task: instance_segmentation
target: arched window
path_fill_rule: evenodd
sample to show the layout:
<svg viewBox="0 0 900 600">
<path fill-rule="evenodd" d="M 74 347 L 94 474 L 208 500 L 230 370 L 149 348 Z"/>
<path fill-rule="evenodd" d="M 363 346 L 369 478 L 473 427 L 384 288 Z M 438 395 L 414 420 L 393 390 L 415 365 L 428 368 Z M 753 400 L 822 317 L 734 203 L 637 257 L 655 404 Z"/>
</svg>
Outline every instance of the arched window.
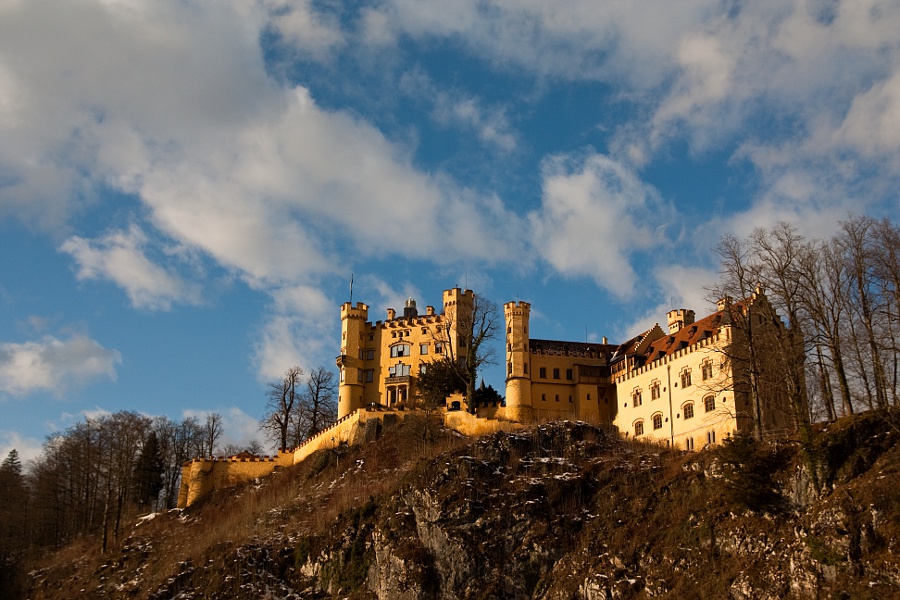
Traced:
<svg viewBox="0 0 900 600">
<path fill-rule="evenodd" d="M 681 383 L 683 388 L 691 386 L 691 369 L 685 369 L 681 374 Z"/>
<path fill-rule="evenodd" d="M 705 411 L 708 412 L 715 410 L 715 398 L 712 394 L 704 398 Z"/>
<path fill-rule="evenodd" d="M 684 405 L 683 409 L 684 415 L 684 419 L 690 419 L 694 417 L 694 406 L 692 402 Z"/>
<path fill-rule="evenodd" d="M 640 420 L 634 423 L 634 431 L 635 437 L 641 436 L 644 432 L 644 428 L 643 421 Z"/>
<path fill-rule="evenodd" d="M 662 428 L 663 421 L 661 413 L 657 413 L 652 416 L 653 427 L 654 431 Z"/>
<path fill-rule="evenodd" d="M 642 392 L 640 388 L 636 388 L 632 393 L 633 407 L 637 407 L 642 405 Z"/>
<path fill-rule="evenodd" d="M 656 400 L 660 398 L 660 385 L 658 381 L 653 381 L 651 384 L 651 400 Z"/>
</svg>

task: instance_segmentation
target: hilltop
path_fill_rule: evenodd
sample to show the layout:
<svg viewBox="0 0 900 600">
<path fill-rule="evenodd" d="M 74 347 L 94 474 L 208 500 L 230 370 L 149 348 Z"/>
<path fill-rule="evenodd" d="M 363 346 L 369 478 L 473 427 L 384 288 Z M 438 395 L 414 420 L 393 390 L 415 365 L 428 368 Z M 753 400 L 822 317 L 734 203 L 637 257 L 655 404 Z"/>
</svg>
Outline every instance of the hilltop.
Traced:
<svg viewBox="0 0 900 600">
<path fill-rule="evenodd" d="M 317 453 L 301 464 L 260 481 L 214 493 L 186 510 L 161 513 L 141 519 L 119 546 L 100 556 L 96 540 L 86 539 L 29 563 L 19 581 L 21 596 L 39 600 L 63 598 L 529 598 L 900 598 L 900 446 L 899 414 L 874 412 L 833 422 L 818 433 L 819 492 L 792 442 L 769 445 L 734 443 L 695 453 L 670 451 L 655 445 L 623 441 L 604 429 L 579 422 L 558 422 L 472 440 L 417 419 L 408 419 L 379 440 L 364 446 Z"/>
</svg>

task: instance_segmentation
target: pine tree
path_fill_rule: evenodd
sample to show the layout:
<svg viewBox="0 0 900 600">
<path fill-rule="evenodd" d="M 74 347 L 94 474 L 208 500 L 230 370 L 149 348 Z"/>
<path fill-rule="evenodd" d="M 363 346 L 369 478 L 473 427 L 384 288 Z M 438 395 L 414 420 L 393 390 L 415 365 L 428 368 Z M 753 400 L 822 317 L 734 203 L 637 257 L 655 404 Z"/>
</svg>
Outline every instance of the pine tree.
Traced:
<svg viewBox="0 0 900 600">
<path fill-rule="evenodd" d="M 17 450 L 13 448 L 0 466 L 0 565 L 6 566 L 8 560 L 18 554 L 25 546 L 26 521 L 27 515 L 27 490 L 22 472 L 22 467 Z"/>
<path fill-rule="evenodd" d="M 135 465 L 132 480 L 133 499 L 143 508 L 155 510 L 159 494 L 163 487 L 163 478 L 164 468 L 159 441 L 155 431 L 151 431 L 148 435 Z"/>
</svg>

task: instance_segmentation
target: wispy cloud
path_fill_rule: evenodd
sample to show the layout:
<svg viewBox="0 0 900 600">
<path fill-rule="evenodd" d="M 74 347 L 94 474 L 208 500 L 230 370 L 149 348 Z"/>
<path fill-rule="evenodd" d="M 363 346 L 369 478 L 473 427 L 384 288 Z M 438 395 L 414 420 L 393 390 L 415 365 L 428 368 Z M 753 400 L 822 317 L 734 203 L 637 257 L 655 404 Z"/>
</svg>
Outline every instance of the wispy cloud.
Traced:
<svg viewBox="0 0 900 600">
<path fill-rule="evenodd" d="M 516 135 L 509 122 L 503 107 L 497 106 L 486 107 L 480 98 L 457 90 L 441 90 L 423 70 L 419 68 L 406 73 L 401 77 L 400 86 L 405 93 L 431 106 L 431 113 L 436 122 L 447 128 L 458 128 L 474 132 L 477 138 L 484 144 L 506 152 L 514 150 L 517 145 Z"/>
<path fill-rule="evenodd" d="M 147 236 L 135 225 L 127 230 L 109 233 L 96 240 L 89 240 L 76 236 L 71 237 L 61 245 L 60 250 L 72 256 L 78 267 L 76 275 L 79 280 L 110 280 L 125 290 L 135 308 L 168 310 L 173 302 L 196 304 L 201 300 L 199 286 L 188 281 L 150 261 L 143 248 L 147 245 Z"/>
</svg>

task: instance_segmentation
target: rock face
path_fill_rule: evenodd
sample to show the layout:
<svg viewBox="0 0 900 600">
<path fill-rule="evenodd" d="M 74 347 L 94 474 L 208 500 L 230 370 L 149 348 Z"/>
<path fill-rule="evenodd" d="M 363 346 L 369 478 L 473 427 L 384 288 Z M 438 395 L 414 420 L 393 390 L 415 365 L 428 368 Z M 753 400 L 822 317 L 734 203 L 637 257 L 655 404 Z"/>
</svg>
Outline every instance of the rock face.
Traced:
<svg viewBox="0 0 900 600">
<path fill-rule="evenodd" d="M 794 446 L 763 450 L 754 444 L 742 452 L 763 453 L 761 466 L 772 487 L 771 495 L 741 498 L 743 472 L 754 460 L 737 461 L 725 451 L 676 456 L 651 447 L 612 440 L 603 430 L 580 423 L 557 423 L 519 434 L 497 434 L 437 460 L 373 512 L 363 560 L 368 566 L 362 589 L 340 589 L 320 579 L 321 590 L 381 598 L 495 598 L 596 599 L 646 597 L 816 598 L 823 597 L 900 597 L 900 560 L 897 555 L 898 501 L 891 492 L 900 475 L 895 430 L 869 431 L 871 446 L 840 461 L 824 462 L 817 470 L 826 487 L 815 489 L 808 468 L 799 464 Z M 334 551 L 309 560 L 333 560 Z M 824 442 L 823 455 L 834 449 Z M 746 504 L 762 501 L 763 509 Z"/>
<path fill-rule="evenodd" d="M 144 591 L 131 589 L 127 597 L 218 597 L 433 599 L 479 598 L 605 599 L 622 598 L 900 598 L 900 444 L 900 432 L 890 415 L 874 414 L 835 424 L 821 434 L 814 471 L 802 461 L 797 447 L 788 443 L 777 447 L 737 442 L 715 450 L 686 454 L 621 440 L 599 428 L 582 423 L 560 422 L 517 433 L 497 433 L 398 474 L 390 491 L 341 514 L 325 531 L 312 535 L 292 533 L 290 517 L 281 517 L 280 533 L 252 543 L 234 543 L 210 553 L 204 561 L 184 561 L 168 577 L 166 586 Z M 221 565 L 240 565 L 223 575 Z"/>
</svg>

